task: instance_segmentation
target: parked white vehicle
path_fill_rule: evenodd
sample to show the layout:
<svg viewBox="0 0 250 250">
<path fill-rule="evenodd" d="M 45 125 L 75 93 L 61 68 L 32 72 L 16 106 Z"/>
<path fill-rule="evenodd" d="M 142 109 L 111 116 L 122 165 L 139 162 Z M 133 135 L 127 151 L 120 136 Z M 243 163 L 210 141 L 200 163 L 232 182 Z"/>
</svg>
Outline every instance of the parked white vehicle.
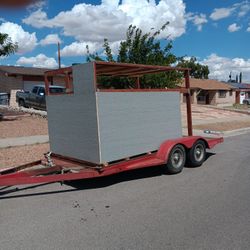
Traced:
<svg viewBox="0 0 250 250">
<path fill-rule="evenodd" d="M 243 104 L 244 99 L 245 101 L 246 96 L 245 92 L 240 92 L 240 104 Z"/>
<path fill-rule="evenodd" d="M 245 104 L 250 105 L 250 98 L 245 99 L 243 100 L 243 104 Z"/>
</svg>

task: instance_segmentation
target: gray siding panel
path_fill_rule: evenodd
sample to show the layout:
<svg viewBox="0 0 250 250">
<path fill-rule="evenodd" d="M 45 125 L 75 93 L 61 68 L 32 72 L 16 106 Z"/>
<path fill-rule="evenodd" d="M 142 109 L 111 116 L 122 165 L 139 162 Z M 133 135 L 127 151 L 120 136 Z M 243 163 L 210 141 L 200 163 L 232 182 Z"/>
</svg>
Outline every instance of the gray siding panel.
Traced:
<svg viewBox="0 0 250 250">
<path fill-rule="evenodd" d="M 48 119 L 50 143 L 52 152 L 62 155 L 87 161 L 99 163 L 100 160 L 99 153 L 98 128 L 97 123 L 96 98 L 93 83 L 93 64 L 85 64 L 73 66 L 74 88 L 74 95 L 49 96 L 47 97 Z M 85 78 L 86 74 L 89 76 Z"/>
<path fill-rule="evenodd" d="M 97 92 L 98 107 L 99 127 L 100 140 L 101 160 L 103 162 L 107 162 L 116 160 L 130 156 L 152 151 L 158 149 L 160 145 L 164 140 L 180 137 L 182 134 L 180 104 L 180 94 L 176 92 L 134 92 L 130 93 L 124 92 L 115 92 L 111 93 L 103 92 Z"/>
</svg>

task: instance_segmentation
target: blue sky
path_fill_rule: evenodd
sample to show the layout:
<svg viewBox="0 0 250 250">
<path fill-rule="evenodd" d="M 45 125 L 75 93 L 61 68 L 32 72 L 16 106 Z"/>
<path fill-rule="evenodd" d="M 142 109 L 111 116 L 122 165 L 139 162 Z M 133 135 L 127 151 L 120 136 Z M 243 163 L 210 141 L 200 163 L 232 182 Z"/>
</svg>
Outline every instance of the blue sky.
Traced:
<svg viewBox="0 0 250 250">
<path fill-rule="evenodd" d="M 0 32 L 8 33 L 12 40 L 19 43 L 19 49 L 18 53 L 7 58 L 0 58 L 0 64 L 42 67 L 57 67 L 57 42 L 60 41 L 61 45 L 62 63 L 66 66 L 76 62 L 84 62 L 86 54 L 86 45 L 88 45 L 91 52 L 101 52 L 104 37 L 108 38 L 112 49 L 116 54 L 120 42 L 124 39 L 126 30 L 129 24 L 133 24 L 148 32 L 152 29 L 160 28 L 166 21 L 170 22 L 168 28 L 160 35 L 159 39 L 170 37 L 173 41 L 173 53 L 179 56 L 194 56 L 198 58 L 199 62 L 208 65 L 210 70 L 210 78 L 222 80 L 228 80 L 228 76 L 231 71 L 233 78 L 242 71 L 244 82 L 250 82 L 250 1 L 217 0 L 205 1 L 183 0 L 106 0 L 99 1 L 83 0 L 69 0 L 65 1 L 57 0 L 46 0 L 44 1 L 36 1 L 33 5 L 20 9 L 0 9 Z"/>
</svg>

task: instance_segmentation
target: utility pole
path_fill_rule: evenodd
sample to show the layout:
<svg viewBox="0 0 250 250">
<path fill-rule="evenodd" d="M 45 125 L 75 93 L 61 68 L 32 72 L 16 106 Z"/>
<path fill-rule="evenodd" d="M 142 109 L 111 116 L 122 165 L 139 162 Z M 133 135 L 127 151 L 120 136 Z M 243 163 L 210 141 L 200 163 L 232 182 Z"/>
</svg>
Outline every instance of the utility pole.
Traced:
<svg viewBox="0 0 250 250">
<path fill-rule="evenodd" d="M 60 48 L 60 44 L 58 41 L 58 67 L 60 70 L 61 66 L 61 61 Z"/>
</svg>

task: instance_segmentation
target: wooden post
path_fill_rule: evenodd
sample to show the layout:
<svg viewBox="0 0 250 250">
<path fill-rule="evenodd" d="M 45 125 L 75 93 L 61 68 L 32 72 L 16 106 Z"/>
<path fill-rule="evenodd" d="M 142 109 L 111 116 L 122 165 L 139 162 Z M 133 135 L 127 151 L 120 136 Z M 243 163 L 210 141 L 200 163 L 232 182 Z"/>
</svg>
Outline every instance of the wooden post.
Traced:
<svg viewBox="0 0 250 250">
<path fill-rule="evenodd" d="M 139 89 L 140 89 L 140 77 L 138 75 L 136 78 L 136 88 Z"/>
<path fill-rule="evenodd" d="M 187 122 L 188 132 L 188 136 L 192 136 L 193 135 L 192 124 L 192 119 L 191 102 L 191 98 L 190 87 L 189 70 L 185 70 L 185 86 L 187 90 L 186 96 L 186 100 L 187 116 Z"/>
</svg>

